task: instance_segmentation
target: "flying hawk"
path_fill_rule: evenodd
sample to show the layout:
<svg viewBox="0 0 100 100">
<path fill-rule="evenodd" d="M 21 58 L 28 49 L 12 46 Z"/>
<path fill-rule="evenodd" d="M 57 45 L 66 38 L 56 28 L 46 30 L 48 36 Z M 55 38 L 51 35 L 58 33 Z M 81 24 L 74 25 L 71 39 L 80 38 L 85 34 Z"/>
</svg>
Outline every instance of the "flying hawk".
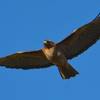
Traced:
<svg viewBox="0 0 100 100">
<path fill-rule="evenodd" d="M 68 63 L 68 59 L 69 60 L 79 55 L 89 48 L 91 46 L 96 43 L 96 41 L 100 39 L 100 13 L 96 18 L 89 23 L 81 27 L 75 31 L 69 36 L 60 42 L 56 44 L 53 42 L 49 40 L 45 40 L 44 43 L 44 47 L 42 49 L 35 51 L 25 52 L 21 52 L 10 55 L 9 55 L 5 57 L 0 58 L 0 66 L 6 66 L 8 68 L 13 68 L 20 69 L 18 68 L 27 69 L 42 68 L 46 68 L 51 66 L 56 65 L 59 71 L 62 78 L 65 79 L 69 79 L 69 78 L 77 75 L 79 73 Z"/>
</svg>

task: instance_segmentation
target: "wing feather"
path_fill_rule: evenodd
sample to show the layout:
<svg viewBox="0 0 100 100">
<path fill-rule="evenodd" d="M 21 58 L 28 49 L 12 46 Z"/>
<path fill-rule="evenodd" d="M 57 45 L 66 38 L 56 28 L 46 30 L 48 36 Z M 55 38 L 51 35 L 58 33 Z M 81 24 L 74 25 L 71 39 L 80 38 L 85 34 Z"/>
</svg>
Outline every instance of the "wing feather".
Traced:
<svg viewBox="0 0 100 100">
<path fill-rule="evenodd" d="M 0 58 L 0 66 L 4 66 L 10 68 L 18 68 L 16 69 L 20 68 L 25 69 L 40 68 L 44 68 L 48 67 L 52 65 L 46 58 L 43 52 L 41 51 L 43 50 L 38 50 L 38 51 L 24 52 L 20 53 L 16 53 L 2 58 Z"/>
<path fill-rule="evenodd" d="M 96 42 L 100 37 L 100 13 L 94 20 L 87 24 L 81 27 L 74 32 L 69 36 L 62 41 L 57 44 L 57 48 L 61 50 L 63 52 L 67 59 L 72 59 L 72 58 L 77 56 L 82 53 L 95 43 L 96 43 Z"/>
</svg>

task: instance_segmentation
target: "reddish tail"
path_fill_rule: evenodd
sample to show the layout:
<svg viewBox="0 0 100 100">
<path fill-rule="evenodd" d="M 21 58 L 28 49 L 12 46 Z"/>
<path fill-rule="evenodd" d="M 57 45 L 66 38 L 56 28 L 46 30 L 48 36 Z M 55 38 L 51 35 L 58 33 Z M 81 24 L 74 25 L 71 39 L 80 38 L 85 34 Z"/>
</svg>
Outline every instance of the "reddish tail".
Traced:
<svg viewBox="0 0 100 100">
<path fill-rule="evenodd" d="M 71 65 L 67 63 L 66 66 L 60 66 L 62 65 L 59 66 L 58 64 L 58 67 L 60 74 L 63 79 L 70 79 L 68 78 L 73 77 L 77 75 L 78 74 L 79 74 Z"/>
</svg>

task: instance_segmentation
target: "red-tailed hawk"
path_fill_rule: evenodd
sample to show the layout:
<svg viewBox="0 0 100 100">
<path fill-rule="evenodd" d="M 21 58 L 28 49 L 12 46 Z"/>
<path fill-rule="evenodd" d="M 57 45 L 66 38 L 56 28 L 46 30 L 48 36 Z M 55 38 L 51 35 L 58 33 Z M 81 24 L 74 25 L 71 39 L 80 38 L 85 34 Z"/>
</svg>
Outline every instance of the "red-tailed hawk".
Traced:
<svg viewBox="0 0 100 100">
<path fill-rule="evenodd" d="M 16 53 L 5 57 L 0 58 L 0 66 L 4 66 L 10 68 L 15 68 L 20 69 L 18 68 L 26 69 L 43 68 L 49 67 L 53 65 L 56 65 L 58 67 L 60 74 L 63 79 L 69 79 L 69 78 L 74 76 L 78 74 L 78 70 L 77 72 L 68 62 L 68 60 L 73 58 L 79 55 L 89 48 L 91 46 L 96 43 L 96 41 L 100 39 L 100 13 L 96 18 L 89 23 L 81 27 L 75 31 L 69 36 L 60 42 L 56 44 L 54 42 L 47 40 L 44 41 L 44 48 L 41 49 L 37 51 L 25 52 Z"/>
</svg>

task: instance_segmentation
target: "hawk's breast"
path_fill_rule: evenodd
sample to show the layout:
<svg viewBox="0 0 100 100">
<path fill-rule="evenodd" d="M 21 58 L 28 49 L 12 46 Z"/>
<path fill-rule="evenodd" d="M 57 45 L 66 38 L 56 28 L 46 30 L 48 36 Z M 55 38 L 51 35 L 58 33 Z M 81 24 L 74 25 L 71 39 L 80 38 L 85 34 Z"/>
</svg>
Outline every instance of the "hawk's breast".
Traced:
<svg viewBox="0 0 100 100">
<path fill-rule="evenodd" d="M 55 53 L 53 52 L 55 52 L 55 48 L 53 47 L 51 48 L 47 49 L 49 48 L 44 48 L 43 51 L 48 60 L 50 60 L 54 57 Z"/>
</svg>

